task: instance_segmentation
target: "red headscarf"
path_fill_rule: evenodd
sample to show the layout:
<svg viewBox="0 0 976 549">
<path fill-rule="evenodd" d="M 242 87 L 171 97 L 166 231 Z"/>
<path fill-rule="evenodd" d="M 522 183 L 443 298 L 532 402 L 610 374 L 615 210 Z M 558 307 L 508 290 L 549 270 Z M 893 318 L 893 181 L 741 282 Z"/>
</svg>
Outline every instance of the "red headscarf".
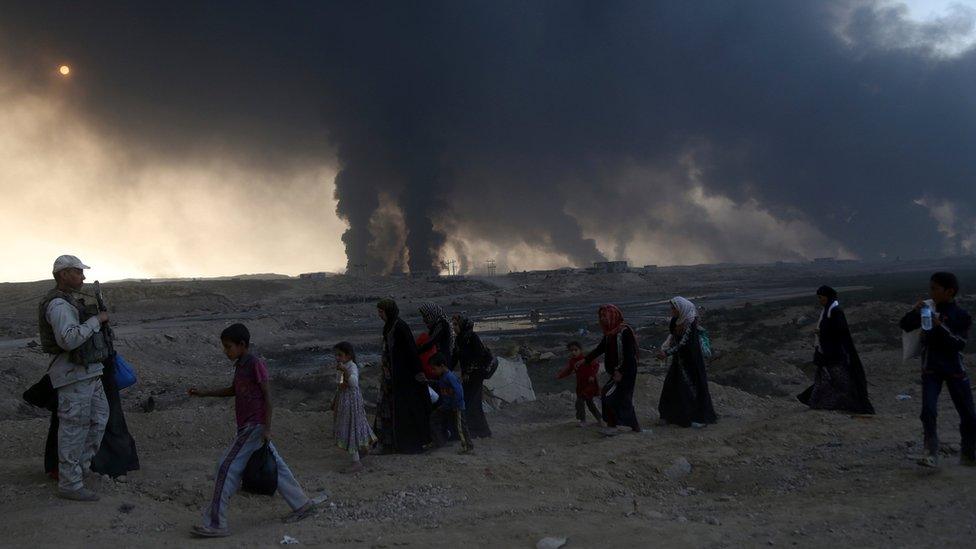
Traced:
<svg viewBox="0 0 976 549">
<path fill-rule="evenodd" d="M 617 335 L 626 325 L 623 320 L 622 313 L 619 308 L 611 304 L 605 304 L 599 308 L 598 314 L 600 325 L 605 335 Z"/>
<path fill-rule="evenodd" d="M 631 328 L 624 322 L 621 310 L 616 306 L 612 304 L 605 304 L 600 307 L 598 313 L 599 323 L 603 331 L 606 336 L 616 336 L 626 328 Z M 631 329 L 634 335 L 636 344 L 636 333 Z M 639 356 L 639 346 L 638 351 Z"/>
</svg>

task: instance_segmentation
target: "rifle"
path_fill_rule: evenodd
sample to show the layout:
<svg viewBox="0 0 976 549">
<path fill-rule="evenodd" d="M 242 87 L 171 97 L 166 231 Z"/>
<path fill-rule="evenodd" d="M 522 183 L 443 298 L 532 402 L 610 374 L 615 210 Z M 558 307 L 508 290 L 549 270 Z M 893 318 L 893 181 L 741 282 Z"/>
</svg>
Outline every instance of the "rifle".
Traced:
<svg viewBox="0 0 976 549">
<path fill-rule="evenodd" d="M 98 309 L 101 312 L 107 312 L 108 310 L 106 303 L 101 290 L 99 281 L 96 280 L 93 285 L 95 297 Z M 105 339 L 111 353 L 114 352 L 114 335 L 108 321 L 102 325 L 102 329 L 105 333 Z"/>
</svg>

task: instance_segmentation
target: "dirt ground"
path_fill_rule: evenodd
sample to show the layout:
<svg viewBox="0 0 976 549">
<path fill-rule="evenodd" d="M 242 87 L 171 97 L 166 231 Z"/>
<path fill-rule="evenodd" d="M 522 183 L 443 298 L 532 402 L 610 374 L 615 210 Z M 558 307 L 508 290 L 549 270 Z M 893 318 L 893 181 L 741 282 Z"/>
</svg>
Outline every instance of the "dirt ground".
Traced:
<svg viewBox="0 0 976 549">
<path fill-rule="evenodd" d="M 360 547 L 533 547 L 544 537 L 568 538 L 567 547 L 778 547 L 972 547 L 976 542 L 976 469 L 959 466 L 957 417 L 945 393 L 939 414 L 944 456 L 939 470 L 923 470 L 913 463 L 921 447 L 920 396 L 916 364 L 902 364 L 897 318 L 926 287 L 928 264 L 720 267 L 661 269 L 647 275 L 519 274 L 482 279 L 355 278 L 107 283 L 120 352 L 138 369 L 140 383 L 122 393 L 129 426 L 138 443 L 142 469 L 119 480 L 93 477 L 88 482 L 103 498 L 94 504 L 56 499 L 55 486 L 41 471 L 47 415 L 21 402 L 20 393 L 43 374 L 47 359 L 36 347 L 36 303 L 50 283 L 0 285 L 0 546 L 277 547 L 286 535 L 302 544 Z M 376 363 L 381 325 L 372 303 L 381 296 L 394 296 L 416 333 L 422 328 L 415 306 L 426 299 L 474 315 L 484 338 L 496 352 L 526 358 L 538 400 L 489 411 L 494 438 L 477 440 L 475 453 L 461 456 L 451 447 L 424 456 L 370 456 L 364 474 L 345 475 L 346 459 L 333 443 L 328 405 L 335 387 L 328 349 L 341 338 L 355 343 L 362 361 Z M 701 430 L 657 426 L 657 402 L 666 367 L 643 352 L 635 404 L 646 432 L 602 438 L 594 427 L 578 428 L 573 418 L 572 381 L 552 379 L 563 363 L 566 340 L 597 343 L 596 304 L 619 302 L 648 352 L 664 338 L 664 299 L 679 293 L 700 302 L 716 351 L 710 387 L 720 422 Z M 186 387 L 228 385 L 233 370 L 218 348 L 217 333 L 238 319 L 250 326 L 256 351 L 267 358 L 272 375 L 275 439 L 279 450 L 311 496 L 329 495 L 315 516 L 295 525 L 279 522 L 288 509 L 280 497 L 234 496 L 229 516 L 232 538 L 194 541 L 188 534 L 210 494 L 216 459 L 234 435 L 233 399 L 188 399 Z M 822 282 L 849 289 L 840 293 L 866 368 L 876 416 L 868 418 L 807 410 L 793 398 L 810 380 L 811 331 L 818 313 L 811 293 Z M 364 368 L 365 400 L 376 400 L 376 367 Z M 966 282 L 976 279 L 976 264 L 950 264 Z M 532 308 L 542 313 L 538 325 L 527 320 Z"/>
</svg>

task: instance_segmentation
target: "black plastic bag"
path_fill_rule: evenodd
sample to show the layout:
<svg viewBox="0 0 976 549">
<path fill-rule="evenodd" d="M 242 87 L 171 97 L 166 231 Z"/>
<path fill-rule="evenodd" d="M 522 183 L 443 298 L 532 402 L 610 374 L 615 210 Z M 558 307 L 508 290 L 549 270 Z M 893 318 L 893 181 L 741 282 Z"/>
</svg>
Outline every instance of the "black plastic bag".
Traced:
<svg viewBox="0 0 976 549">
<path fill-rule="evenodd" d="M 260 495 L 273 495 L 277 488 L 278 475 L 276 458 L 267 441 L 263 446 L 253 452 L 246 465 L 242 477 L 242 489 L 247 492 Z"/>
<path fill-rule="evenodd" d="M 50 411 L 56 411 L 58 406 L 57 391 L 54 389 L 49 375 L 45 374 L 41 379 L 25 391 L 22 396 L 27 403 L 37 407 L 46 409 Z"/>
<path fill-rule="evenodd" d="M 499 362 L 497 357 L 492 356 L 492 357 L 486 368 L 485 372 L 484 379 L 490 379 L 494 374 L 498 370 Z"/>
</svg>

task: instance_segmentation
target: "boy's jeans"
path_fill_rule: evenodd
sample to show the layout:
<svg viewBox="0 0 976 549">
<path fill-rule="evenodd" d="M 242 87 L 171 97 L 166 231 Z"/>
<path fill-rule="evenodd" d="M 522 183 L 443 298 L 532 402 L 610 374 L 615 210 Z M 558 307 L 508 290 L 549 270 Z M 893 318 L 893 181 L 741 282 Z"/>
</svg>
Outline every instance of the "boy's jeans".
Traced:
<svg viewBox="0 0 976 549">
<path fill-rule="evenodd" d="M 447 439 L 446 433 L 449 426 L 452 426 L 460 438 L 462 448 L 467 451 L 473 449 L 473 445 L 469 434 L 465 417 L 463 411 L 454 409 L 447 409 L 440 407 L 433 410 L 430 416 L 430 428 L 433 447 L 441 447 L 446 443 Z"/>
<path fill-rule="evenodd" d="M 89 469 L 91 462 L 101 443 L 109 415 L 109 407 L 100 377 L 95 377 L 78 381 L 57 389 L 59 428 L 58 432 L 59 488 L 66 491 L 73 491 L 83 488 L 83 473 Z"/>
<path fill-rule="evenodd" d="M 946 374 L 934 372 L 926 372 L 922 373 L 923 396 L 922 411 L 920 416 L 924 429 L 925 451 L 933 456 L 939 452 L 939 441 L 937 429 L 937 421 L 938 401 L 944 381 L 960 418 L 961 452 L 963 456 L 974 459 L 976 451 L 976 413 L 968 375 L 964 372 L 957 374 Z"/>
<path fill-rule="evenodd" d="M 209 528 L 223 529 L 227 528 L 226 513 L 229 498 L 239 489 L 243 471 L 252 453 L 263 445 L 264 425 L 248 425 L 238 430 L 235 440 L 225 452 L 218 463 L 215 479 L 215 484 L 211 502 L 203 511 L 203 524 Z M 278 478 L 277 490 L 294 511 L 306 504 L 309 500 L 276 449 L 272 442 L 268 445 L 274 454 L 277 462 Z"/>
</svg>

